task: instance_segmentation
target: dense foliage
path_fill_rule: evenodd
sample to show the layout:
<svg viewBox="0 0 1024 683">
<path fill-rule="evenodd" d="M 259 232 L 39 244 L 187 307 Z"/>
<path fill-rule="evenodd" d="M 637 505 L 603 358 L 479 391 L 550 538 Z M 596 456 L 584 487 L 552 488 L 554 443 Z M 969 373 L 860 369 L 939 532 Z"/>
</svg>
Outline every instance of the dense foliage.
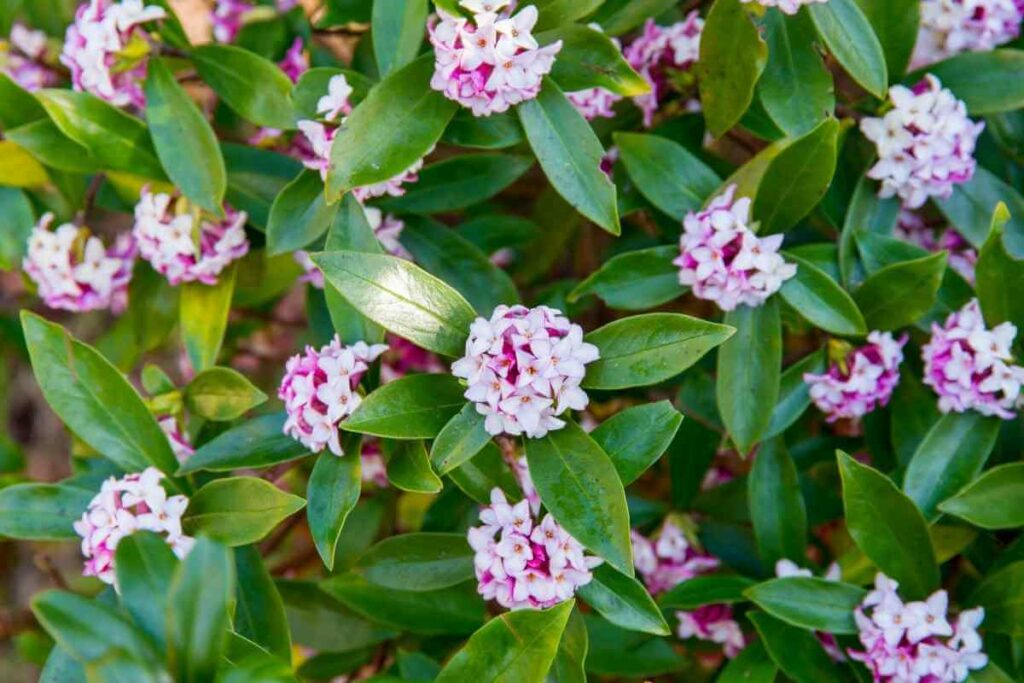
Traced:
<svg viewBox="0 0 1024 683">
<path fill-rule="evenodd" d="M 34 553 L 50 589 L 11 597 L 0 621 L 0 662 L 38 664 L 42 681 L 399 681 L 561 683 L 590 680 L 993 682 L 1024 680 L 1024 438 L 1020 325 L 1024 312 L 1024 50 L 1020 0 L 221 0 L 0 0 L 0 177 L 0 343 L 8 360 L 0 405 L 26 404 L 0 436 L 0 554 Z M 12 560 L 0 578 L 27 570 Z"/>
</svg>

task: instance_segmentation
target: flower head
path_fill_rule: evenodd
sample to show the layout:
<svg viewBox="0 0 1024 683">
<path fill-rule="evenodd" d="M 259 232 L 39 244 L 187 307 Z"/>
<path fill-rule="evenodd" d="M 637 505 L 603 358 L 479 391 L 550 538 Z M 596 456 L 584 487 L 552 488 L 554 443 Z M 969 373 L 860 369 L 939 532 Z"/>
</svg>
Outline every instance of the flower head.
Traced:
<svg viewBox="0 0 1024 683">
<path fill-rule="evenodd" d="M 253 5 L 246 0 L 216 0 L 216 4 L 211 12 L 210 17 L 213 29 L 213 36 L 216 41 L 222 43 L 232 43 L 236 39 L 244 24 L 245 16 L 253 10 Z"/>
<path fill-rule="evenodd" d="M 49 50 L 46 34 L 41 31 L 32 30 L 19 23 L 15 23 L 12 27 L 8 43 L 0 42 L 0 72 L 5 73 L 20 86 L 29 92 L 56 85 L 59 81 L 59 77 L 49 64 Z"/>
<path fill-rule="evenodd" d="M 905 335 L 897 341 L 889 332 L 872 331 L 868 336 L 868 343 L 845 354 L 841 361 L 832 363 L 827 372 L 821 374 L 805 373 L 803 379 L 809 386 L 810 397 L 817 407 L 828 416 L 828 421 L 833 422 L 840 419 L 854 419 L 862 417 L 879 406 L 886 406 L 899 380 L 899 366 L 903 359 L 902 349 L 909 338 Z"/>
<path fill-rule="evenodd" d="M 989 51 L 1018 37 L 1024 17 L 1024 0 L 923 0 L 921 4 L 921 22 L 911 67 L 915 69 L 969 51 Z"/>
<path fill-rule="evenodd" d="M 650 92 L 633 98 L 634 102 L 643 112 L 645 126 L 651 127 L 655 113 L 670 91 L 670 77 L 673 72 L 685 71 L 691 68 L 699 58 L 699 46 L 704 23 L 695 9 L 689 13 L 684 20 L 667 27 L 658 26 L 652 18 L 647 21 L 642 32 L 627 48 L 624 53 L 626 60 L 649 84 Z M 692 106 L 700 106 L 695 101 Z"/>
<path fill-rule="evenodd" d="M 650 592 L 654 594 L 662 593 L 685 581 L 718 568 L 720 564 L 718 559 L 697 549 L 686 537 L 682 529 L 670 520 L 665 520 L 656 538 L 648 539 L 635 530 L 631 532 L 635 568 Z"/>
</svg>

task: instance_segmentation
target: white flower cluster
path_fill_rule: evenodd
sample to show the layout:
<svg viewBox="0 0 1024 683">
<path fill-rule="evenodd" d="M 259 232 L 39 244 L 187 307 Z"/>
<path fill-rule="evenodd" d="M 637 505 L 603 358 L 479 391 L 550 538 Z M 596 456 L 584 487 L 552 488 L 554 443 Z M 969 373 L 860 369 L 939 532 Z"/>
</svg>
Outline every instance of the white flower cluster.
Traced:
<svg viewBox="0 0 1024 683">
<path fill-rule="evenodd" d="M 490 319 L 477 318 L 471 327 L 464 357 L 452 364 L 452 374 L 469 382 L 465 397 L 475 403 L 477 411 L 486 417 L 486 429 L 491 435 L 508 434 L 539 438 L 566 425 L 557 416 L 568 410 L 581 410 L 589 404 L 587 394 L 579 387 L 585 375 L 585 365 L 599 359 L 598 347 L 583 341 L 583 328 L 572 323 L 558 311 L 544 306 L 529 308 L 519 305 L 511 307 L 501 305 L 495 309 Z"/>
<path fill-rule="evenodd" d="M 784 282 L 796 274 L 796 266 L 786 262 L 778 252 L 783 240 L 782 233 L 759 238 L 748 225 L 751 203 L 749 198 L 734 199 L 737 185 L 731 185 L 723 194 L 713 199 L 706 208 L 698 212 L 689 212 L 684 220 L 684 231 L 680 238 L 681 256 L 672 262 L 680 267 L 679 280 L 682 285 L 691 286 L 695 296 L 715 302 L 722 311 L 730 311 L 740 305 L 759 306 L 782 287 Z"/>
<path fill-rule="evenodd" d="M 829 0 L 740 0 L 744 3 L 755 2 L 763 7 L 770 8 L 776 7 L 786 14 L 792 15 L 797 13 L 802 6 L 816 3 L 823 4 Z"/>
<path fill-rule="evenodd" d="M 865 136 L 875 144 L 879 159 L 867 174 L 882 183 L 879 195 L 883 197 L 899 196 L 905 208 L 918 209 L 931 197 L 947 198 L 952 194 L 953 186 L 970 180 L 976 168 L 974 153 L 976 141 L 984 126 L 983 122 L 976 123 L 967 117 L 965 104 L 943 87 L 937 78 L 930 74 L 912 88 L 897 85 L 890 88 L 889 93 L 893 108 L 881 118 L 864 118 L 859 125 Z"/>
<path fill-rule="evenodd" d="M 33 229 L 28 241 L 27 252 L 22 265 L 24 271 L 37 285 L 39 295 L 48 307 L 76 312 L 111 308 L 116 313 L 123 311 L 127 303 L 128 286 L 131 279 L 136 251 L 135 243 L 129 234 L 121 234 L 111 248 L 107 249 L 98 237 L 89 235 L 88 230 L 71 224 L 63 224 L 54 231 L 48 229 L 55 217 L 47 212 Z"/>
<path fill-rule="evenodd" d="M 911 67 L 917 68 L 969 51 L 988 51 L 1013 40 L 1019 36 L 1024 15 L 1024 0 L 922 0 L 921 5 L 921 22 Z"/>
<path fill-rule="evenodd" d="M 140 473 L 129 474 L 120 479 L 110 478 L 103 483 L 100 491 L 92 500 L 80 519 L 74 523 L 74 531 L 83 538 L 81 548 L 86 560 L 83 572 L 85 576 L 95 576 L 107 584 L 115 584 L 114 554 L 119 543 L 123 538 L 137 531 L 149 531 L 163 535 L 177 557 L 184 558 L 194 545 L 194 539 L 183 534 L 181 520 L 189 500 L 183 495 L 168 496 L 160 483 L 164 476 L 158 469 L 150 467 Z"/>
</svg>

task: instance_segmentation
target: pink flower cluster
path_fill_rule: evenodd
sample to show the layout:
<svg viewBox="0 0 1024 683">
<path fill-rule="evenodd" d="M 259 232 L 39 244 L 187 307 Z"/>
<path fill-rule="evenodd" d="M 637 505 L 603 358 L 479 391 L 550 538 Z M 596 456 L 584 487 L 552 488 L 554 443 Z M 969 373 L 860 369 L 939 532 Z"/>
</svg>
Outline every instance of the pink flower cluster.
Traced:
<svg viewBox="0 0 1024 683">
<path fill-rule="evenodd" d="M 982 641 L 977 629 L 985 617 L 983 607 L 961 612 L 953 625 L 948 618 L 948 596 L 945 590 L 938 590 L 924 601 L 904 603 L 897 593 L 898 583 L 879 573 L 876 577 L 874 590 L 870 591 L 854 613 L 864 651 L 849 650 L 850 657 L 864 664 L 872 673 L 874 682 L 895 683 L 958 683 L 966 680 L 972 670 L 979 670 L 987 665 L 988 657 L 982 651 Z"/>
<path fill-rule="evenodd" d="M 166 435 L 173 451 L 179 463 L 183 463 L 196 452 L 185 433 L 182 430 L 176 417 L 172 415 L 166 415 L 158 418 L 158 423 L 163 431 Z"/>
<path fill-rule="evenodd" d="M 833 362 L 824 374 L 804 373 L 803 380 L 809 387 L 810 397 L 817 407 L 828 416 L 827 420 L 831 423 L 841 419 L 854 419 L 862 417 L 878 407 L 887 405 L 900 378 L 899 367 L 903 360 L 902 350 L 908 339 L 906 335 L 897 341 L 889 332 L 872 331 L 868 336 L 866 345 L 850 350 L 839 362 Z"/>
<path fill-rule="evenodd" d="M 947 198 L 951 195 L 954 185 L 966 182 L 973 176 L 976 166 L 973 155 L 977 138 L 985 126 L 983 122 L 976 123 L 968 118 L 965 104 L 944 88 L 936 77 L 930 74 L 912 88 L 897 85 L 890 88 L 889 93 L 893 108 L 881 118 L 863 118 L 860 124 L 861 132 L 875 144 L 879 159 L 869 171 L 868 176 L 881 182 L 880 197 L 899 196 L 905 208 L 918 209 L 931 197 Z"/>
<path fill-rule="evenodd" d="M 921 4 L 921 22 L 911 67 L 917 68 L 969 51 L 988 51 L 1013 40 L 1019 36 L 1024 13 L 1024 0 L 923 0 Z"/>
<path fill-rule="evenodd" d="M 695 296 L 715 302 L 721 310 L 730 311 L 741 305 L 756 307 L 781 288 L 784 281 L 796 275 L 796 266 L 786 262 L 778 252 L 783 240 L 782 234 L 758 238 L 748 225 L 751 201 L 748 197 L 734 199 L 737 186 L 731 185 L 723 194 L 713 199 L 706 208 L 698 212 L 689 212 L 683 222 L 684 231 L 680 239 L 681 256 L 672 262 L 680 267 L 679 280 L 682 285 L 691 286 Z"/>
<path fill-rule="evenodd" d="M 250 247 L 244 228 L 248 215 L 225 205 L 223 219 L 199 212 L 183 198 L 161 193 L 153 193 L 144 188 L 135 210 L 134 236 L 139 246 L 140 255 L 145 259 L 173 285 L 196 281 L 209 285 L 216 284 L 218 276 L 229 264 L 245 255 Z"/>
<path fill-rule="evenodd" d="M 317 350 L 308 345 L 304 354 L 297 354 L 288 360 L 278 394 L 285 404 L 287 416 L 283 431 L 316 453 L 327 447 L 337 456 L 344 455 L 340 442 L 339 423 L 358 408 L 361 398 L 355 389 L 371 363 L 388 348 L 384 345 L 368 345 L 362 342 L 344 347 L 336 335 L 333 341 Z"/>
<path fill-rule="evenodd" d="M 106 248 L 98 237 L 89 235 L 88 229 L 65 223 L 52 232 L 49 228 L 55 217 L 47 212 L 33 229 L 28 241 L 27 252 L 22 264 L 23 269 L 38 287 L 38 294 L 49 308 L 80 312 L 110 308 L 115 313 L 121 313 L 127 305 L 128 286 L 131 279 L 136 252 L 136 244 L 130 234 L 121 234 L 110 248 Z"/>
<path fill-rule="evenodd" d="M 477 411 L 486 417 L 485 426 L 491 435 L 508 434 L 539 438 L 566 425 L 557 416 L 568 410 L 583 410 L 590 400 L 580 386 L 585 374 L 585 365 L 599 359 L 598 347 L 583 341 L 583 330 L 556 310 L 543 306 L 532 308 L 500 305 L 496 308 L 489 321 L 479 316 L 471 326 L 465 349 L 465 356 L 452 364 L 452 374 L 469 382 L 465 397 L 475 403 Z"/>
<path fill-rule="evenodd" d="M 797 13 L 803 5 L 808 5 L 816 3 L 823 4 L 829 0 L 740 0 L 744 3 L 755 2 L 763 7 L 770 8 L 776 7 L 781 11 L 786 14 L 792 15 Z"/>
<path fill-rule="evenodd" d="M 658 26 L 653 19 L 648 19 L 641 34 L 626 49 L 624 55 L 629 64 L 647 81 L 651 89 L 649 93 L 635 97 L 634 102 L 643 112 L 645 126 L 650 127 L 660 102 L 664 100 L 670 89 L 670 72 L 688 70 L 698 60 L 701 35 L 704 23 L 695 9 L 682 21 L 667 27 Z"/>
<path fill-rule="evenodd" d="M 16 22 L 11 29 L 8 45 L 0 45 L 0 72 L 5 73 L 24 89 L 31 91 L 56 85 L 59 79 L 55 71 L 47 64 L 48 48 L 46 34 L 41 31 L 32 30 Z"/>
<path fill-rule="evenodd" d="M 1024 381 L 1024 367 L 1013 364 L 1012 345 L 1017 333 L 1016 327 L 1010 322 L 1005 322 L 990 330 L 986 327 L 978 302 L 975 298 L 958 311 L 950 315 L 943 326 L 933 323 L 931 339 L 922 349 L 924 364 L 924 383 L 932 388 L 939 397 L 939 408 L 943 413 L 973 410 L 985 415 L 1011 419 L 1015 417 L 1014 410 L 1022 404 L 1021 386 Z"/>
<path fill-rule="evenodd" d="M 949 256 L 948 261 L 950 267 L 973 285 L 975 280 L 975 269 L 979 253 L 950 225 L 937 232 L 919 214 L 905 210 L 901 210 L 895 232 L 895 236 L 921 247 L 931 252 L 947 251 Z"/>
<path fill-rule="evenodd" d="M 565 93 L 568 99 L 581 114 L 589 121 L 599 117 L 610 118 L 616 116 L 613 108 L 614 104 L 621 100 L 622 96 L 601 87 L 597 87 L 584 90 Z M 621 43 L 616 37 L 610 37 L 611 42 L 621 51 Z M 602 29 L 599 24 L 591 23 L 589 27 L 601 33 Z"/>
<path fill-rule="evenodd" d="M 83 575 L 95 576 L 107 584 L 115 584 L 114 554 L 120 541 L 136 531 L 148 531 L 163 535 L 177 557 L 184 558 L 194 545 L 194 539 L 183 534 L 181 520 L 189 500 L 183 495 L 168 496 L 160 483 L 164 476 L 158 469 L 150 467 L 139 473 L 129 474 L 120 479 L 111 478 L 103 483 L 100 491 L 92 500 L 80 519 L 74 523 L 74 530 L 82 539 L 82 553 L 86 559 Z"/>
<path fill-rule="evenodd" d="M 654 594 L 662 593 L 696 576 L 714 571 L 720 566 L 717 558 L 699 551 L 690 543 L 682 529 L 670 520 L 666 520 L 653 541 L 635 531 L 631 533 L 635 567 L 650 592 Z M 746 643 L 742 630 L 733 617 L 731 607 L 726 604 L 712 604 L 702 606 L 692 611 L 677 611 L 678 628 L 677 633 L 681 639 L 695 638 L 721 644 L 727 657 L 732 658 L 742 650 Z"/>
<path fill-rule="evenodd" d="M 366 218 L 382 247 L 391 255 L 412 260 L 412 256 L 398 240 L 404 228 L 404 222 L 391 214 L 385 214 L 379 209 L 375 207 L 364 207 Z M 323 274 L 314 264 L 306 251 L 299 250 L 294 253 L 294 259 L 303 267 L 304 273 L 300 281 L 307 282 L 319 289 L 323 289 L 324 285 Z"/>
<path fill-rule="evenodd" d="M 119 107 L 132 106 L 141 110 L 146 104 L 141 84 L 146 76 L 149 51 L 148 36 L 140 25 L 166 17 L 166 12 L 161 6 L 144 6 L 143 0 L 122 0 L 119 4 L 109 0 L 90 0 L 78 8 L 74 22 L 67 30 L 61 60 L 71 71 L 73 87 L 77 90 L 89 92 Z"/>
<path fill-rule="evenodd" d="M 216 0 L 216 4 L 210 14 L 210 18 L 213 29 L 213 36 L 216 41 L 222 43 L 233 43 L 251 14 L 257 8 L 247 0 Z M 279 12 L 286 12 L 297 5 L 298 0 L 277 0 L 276 5 Z"/>
<path fill-rule="evenodd" d="M 578 587 L 588 584 L 592 579 L 591 569 L 602 562 L 599 558 L 585 555 L 582 545 L 572 537 L 548 514 L 536 525 L 527 500 L 511 505 L 498 487 L 491 492 L 491 505 L 483 508 L 479 517 L 483 525 L 468 529 L 468 542 L 475 553 L 474 562 L 480 595 L 508 609 L 544 609 L 573 598 Z"/>
<path fill-rule="evenodd" d="M 528 6 L 513 15 L 511 10 L 501 11 L 510 4 L 507 0 L 461 0 L 459 4 L 473 13 L 472 20 L 437 9 L 439 20 L 429 28 L 430 39 L 435 51 L 435 71 L 430 86 L 452 100 L 472 110 L 474 116 L 485 116 L 506 111 L 510 107 L 539 95 L 543 77 L 549 73 L 562 46 L 561 40 L 541 48 L 531 32 L 539 15 L 535 6 Z"/>
</svg>

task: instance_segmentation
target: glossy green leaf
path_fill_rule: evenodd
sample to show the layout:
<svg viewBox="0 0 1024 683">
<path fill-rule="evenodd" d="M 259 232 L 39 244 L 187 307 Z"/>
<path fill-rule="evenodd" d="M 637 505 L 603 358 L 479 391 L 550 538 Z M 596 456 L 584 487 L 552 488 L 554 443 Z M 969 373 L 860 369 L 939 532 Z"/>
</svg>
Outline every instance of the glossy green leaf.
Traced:
<svg viewBox="0 0 1024 683">
<path fill-rule="evenodd" d="M 592 581 L 579 589 L 578 594 L 588 605 L 612 623 L 629 630 L 650 633 L 656 635 L 669 635 L 671 632 L 656 604 L 644 587 L 637 579 L 620 573 L 608 565 L 601 565 L 593 570 Z"/>
<path fill-rule="evenodd" d="M 408 187 L 402 196 L 384 198 L 377 204 L 384 210 L 399 213 L 413 213 L 430 214 L 457 211 L 485 201 L 500 193 L 517 180 L 532 166 L 534 160 L 525 156 L 506 154 L 471 154 L 452 157 L 426 167 L 418 173 L 419 180 Z"/>
<path fill-rule="evenodd" d="M 474 457 L 491 441 L 491 436 L 484 427 L 485 418 L 476 409 L 475 404 L 467 403 L 444 427 L 433 441 L 430 451 L 430 460 L 435 470 L 442 475 L 446 474 Z"/>
<path fill-rule="evenodd" d="M 156 656 L 151 645 L 135 627 L 115 609 L 98 601 L 65 591 L 50 590 L 36 595 L 31 602 L 32 610 L 39 622 L 53 638 L 59 646 L 80 662 L 93 662 L 117 652 L 122 652 L 143 660 Z"/>
<path fill-rule="evenodd" d="M 222 143 L 221 148 L 227 170 L 227 188 L 226 199 L 235 209 L 247 211 L 249 224 L 261 231 L 266 231 L 272 206 L 278 195 L 301 171 L 301 164 L 294 159 L 270 150 L 227 143 Z"/>
<path fill-rule="evenodd" d="M 591 433 L 591 437 L 609 456 L 624 485 L 628 485 L 640 477 L 668 448 L 675 437 L 683 420 L 683 415 L 676 410 L 668 400 L 631 407 L 607 419 Z"/>
<path fill-rule="evenodd" d="M 460 109 L 451 120 L 442 137 L 444 142 L 462 147 L 490 150 L 503 149 L 516 145 L 523 141 L 524 135 L 514 111 L 494 114 L 487 117 L 475 117 L 469 109 Z"/>
<path fill-rule="evenodd" d="M 881 99 L 885 97 L 888 84 L 888 71 L 882 47 L 868 19 L 854 0 L 831 0 L 827 5 L 809 6 L 810 15 L 820 37 L 834 58 L 839 62 L 850 77 L 871 94 Z"/>
<path fill-rule="evenodd" d="M 5 137 L 27 151 L 39 162 L 55 169 L 76 173 L 93 173 L 101 170 L 102 164 L 87 149 L 64 134 L 49 117 L 9 130 L 5 130 Z"/>
<path fill-rule="evenodd" d="M 570 304 L 589 294 L 594 294 L 603 300 L 609 307 L 621 310 L 642 310 L 652 308 L 677 298 L 687 291 L 685 287 L 679 284 L 679 269 L 672 261 L 680 255 L 677 246 L 661 246 L 623 253 L 608 259 L 586 279 L 571 291 L 567 298 Z"/>
<path fill-rule="evenodd" d="M 408 591 L 432 591 L 457 585 L 474 578 L 473 551 L 463 534 L 441 533 L 409 533 L 386 538 L 369 549 L 358 561 L 355 570 L 369 582 L 382 587 Z"/>
<path fill-rule="evenodd" d="M 245 377 L 231 368 L 217 367 L 202 371 L 191 380 L 185 389 L 184 395 L 186 406 L 190 412 L 210 420 L 227 421 L 239 418 L 249 410 L 267 401 L 267 396 L 257 388 Z"/>
<path fill-rule="evenodd" d="M 1008 252 L 1004 243 L 1005 227 L 1010 217 L 1005 205 L 999 203 L 995 210 L 989 235 L 980 251 L 976 267 L 976 281 L 975 286 L 980 304 L 986 320 L 991 326 L 1009 321 L 1021 329 L 1024 324 L 1024 301 L 1013 294 L 1024 284 L 1024 259 L 1014 257 Z"/>
<path fill-rule="evenodd" d="M 358 447 L 353 448 L 350 440 L 346 440 L 346 455 L 339 457 L 329 452 L 320 453 L 307 484 L 307 515 L 311 535 L 326 568 L 333 569 L 338 541 L 347 519 L 359 500 L 361 488 L 361 466 Z"/>
<path fill-rule="evenodd" d="M 658 602 L 663 609 L 674 608 L 690 610 L 706 605 L 721 603 L 730 604 L 745 601 L 744 592 L 756 584 L 753 580 L 742 576 L 726 574 L 714 574 L 712 575 L 698 576 L 679 584 L 658 598 Z"/>
<path fill-rule="evenodd" d="M 45 110 L 34 96 L 24 89 L 5 72 L 0 75 L 0 125 L 5 131 L 38 121 L 47 119 L 47 115 Z"/>
<path fill-rule="evenodd" d="M 728 661 L 717 678 L 715 683 L 774 683 L 778 674 L 778 667 L 770 657 L 761 641 L 754 641 L 748 645 L 734 658 Z"/>
<path fill-rule="evenodd" d="M 388 456 L 387 469 L 388 481 L 398 489 L 414 493 L 432 494 L 441 491 L 443 484 L 431 467 L 428 453 L 422 440 L 403 440 L 386 443 L 385 452 Z"/>
<path fill-rule="evenodd" d="M 1018 637 L 1024 634 L 1024 561 L 1019 561 L 1008 565 L 996 572 L 989 575 L 971 595 L 967 601 L 967 605 L 979 605 L 985 608 L 985 627 L 988 632 L 1012 635 Z"/>
<path fill-rule="evenodd" d="M 535 31 L 543 31 L 573 22 L 590 14 L 603 4 L 603 0 L 536 0 L 533 4 L 539 9 L 539 16 Z"/>
<path fill-rule="evenodd" d="M 84 667 L 63 648 L 58 645 L 54 645 L 41 671 L 38 683 L 86 683 L 86 676 Z"/>
<path fill-rule="evenodd" d="M 267 240 L 268 250 L 271 255 L 280 254 L 307 247 L 327 232 L 334 220 L 340 206 L 336 203 L 328 205 L 324 196 L 323 183 L 317 172 L 305 169 L 278 194 L 271 207 L 267 227 Z"/>
<path fill-rule="evenodd" d="M 283 601 L 259 552 L 255 546 L 244 546 L 234 550 L 235 572 L 237 580 L 233 621 L 233 630 L 257 644 L 276 657 L 285 662 L 291 661 L 292 645 Z"/>
<path fill-rule="evenodd" d="M 415 58 L 424 39 L 424 31 L 428 10 L 428 0 L 375 0 L 373 4 L 372 21 L 373 48 L 379 72 L 382 77 L 407 64 Z"/>
<path fill-rule="evenodd" d="M 773 567 L 779 559 L 788 559 L 799 562 L 805 557 L 807 538 L 807 514 L 795 464 L 781 439 L 776 439 L 765 443 L 759 448 L 751 473 L 747 479 L 750 514 L 762 564 Z"/>
<path fill-rule="evenodd" d="M 200 372 L 215 365 L 221 349 L 229 317 L 237 270 L 237 266 L 231 266 L 218 276 L 217 283 L 213 285 L 208 285 L 198 282 L 187 283 L 181 286 L 179 319 L 183 343 L 193 370 Z"/>
<path fill-rule="evenodd" d="M 407 376 L 382 386 L 364 399 L 356 410 L 341 426 L 347 431 L 398 439 L 431 439 L 436 437 L 448 422 L 464 405 L 463 388 L 457 379 L 447 374 L 422 374 Z"/>
<path fill-rule="evenodd" d="M 488 444 L 470 460 L 447 473 L 452 482 L 472 499 L 483 505 L 490 505 L 490 493 L 496 487 L 505 492 L 508 497 L 515 498 L 521 495 L 521 490 L 515 477 L 503 458 L 499 447 L 492 442 Z"/>
<path fill-rule="evenodd" d="M 620 35 L 642 25 L 648 17 L 659 15 L 675 6 L 675 0 L 606 0 L 601 6 L 589 19 L 599 24 L 610 35 Z"/>
<path fill-rule="evenodd" d="M 836 634 L 856 634 L 858 630 L 852 615 L 867 593 L 864 589 L 850 584 L 813 577 L 788 577 L 770 580 L 751 587 L 744 593 L 748 598 L 771 615 L 788 623 L 802 628 Z"/>
<path fill-rule="evenodd" d="M 868 331 L 863 316 L 852 298 L 833 280 L 826 274 L 807 261 L 791 253 L 785 253 L 785 259 L 798 265 L 796 275 L 784 283 L 780 293 L 784 300 L 809 322 L 817 327 L 837 335 L 854 336 L 864 336 Z"/>
<path fill-rule="evenodd" d="M 1004 245 L 1009 254 L 1017 258 L 1024 258 L 1024 198 L 1012 187 L 986 168 L 980 166 L 968 182 L 955 185 L 952 196 L 946 199 L 936 198 L 935 204 L 961 235 L 975 247 L 981 248 L 989 236 L 993 212 L 1001 201 L 1009 210 L 1010 218 L 1005 227 Z"/>
<path fill-rule="evenodd" d="M 115 566 L 121 603 L 139 628 L 163 650 L 166 646 L 166 611 L 168 603 L 168 592 L 178 561 L 165 539 L 151 532 L 137 532 L 122 539 L 117 546 L 115 556 Z"/>
<path fill-rule="evenodd" d="M 575 422 L 567 421 L 566 426 L 540 439 L 528 439 L 526 446 L 526 455 L 530 473 L 542 501 L 557 521 L 578 541 L 604 559 L 613 567 L 630 576 L 633 572 L 629 534 L 629 518 L 623 486 L 608 455 Z"/>
<path fill-rule="evenodd" d="M 803 378 L 804 373 L 823 373 L 826 367 L 826 355 L 823 349 L 809 355 L 787 368 L 781 375 L 778 401 L 773 411 L 771 420 L 764 438 L 768 439 L 779 435 L 797 421 L 811 403 L 807 385 Z"/>
<path fill-rule="evenodd" d="M 730 327 L 679 314 L 665 313 L 652 313 L 624 318 L 608 324 L 586 335 L 585 340 L 597 346 L 600 352 L 600 359 L 588 365 L 582 385 L 587 388 L 604 389 L 617 389 L 655 384 L 670 379 L 693 365 L 709 351 L 729 339 L 735 331 Z"/>
<path fill-rule="evenodd" d="M 688 212 L 699 210 L 721 183 L 719 176 L 680 144 L 658 135 L 618 132 L 614 134 L 614 141 L 620 152 L 622 161 L 641 194 L 656 207 L 674 219 L 681 221 Z"/>
<path fill-rule="evenodd" d="M 23 483 L 4 487 L 0 491 L 0 536 L 14 539 L 42 541 L 76 539 L 77 535 L 72 526 L 75 521 L 79 520 L 96 492 L 66 484 Z"/>
<path fill-rule="evenodd" d="M 862 275 L 858 270 L 856 235 L 862 232 L 881 234 L 891 234 L 896 225 L 900 210 L 900 202 L 895 198 L 881 199 L 878 195 L 877 182 L 863 176 L 858 183 L 846 213 L 838 245 L 839 257 L 839 266 L 843 283 L 848 287 L 861 281 Z"/>
<path fill-rule="evenodd" d="M 947 263 L 947 253 L 941 252 L 936 254 L 887 266 L 869 276 L 853 294 L 853 298 L 863 314 L 869 328 L 873 330 L 893 330 L 914 323 L 934 305 Z"/>
<path fill-rule="evenodd" d="M 554 189 L 571 205 L 583 215 L 611 234 L 618 236 L 620 229 L 615 186 L 599 167 L 605 151 L 590 126 L 551 80 L 546 79 L 537 98 L 521 103 L 516 109 L 530 145 Z"/>
<path fill-rule="evenodd" d="M 954 496 L 939 504 L 938 508 L 943 512 L 957 516 L 976 526 L 987 529 L 1006 529 L 1024 526 L 1024 506 L 1020 505 L 1021 496 L 1024 495 L 1024 464 L 1014 463 L 993 468 L 987 471 Z"/>
<path fill-rule="evenodd" d="M 231 546 L 245 545 L 257 542 L 267 535 L 276 525 L 305 506 L 305 499 L 283 492 L 269 482 L 259 478 L 242 476 L 214 480 L 200 488 L 191 498 L 182 521 L 186 533 L 190 535 L 207 535 Z"/>
<path fill-rule="evenodd" d="M 836 665 L 825 652 L 820 643 L 812 632 L 789 624 L 766 613 L 755 612 L 748 615 L 770 657 L 787 676 L 798 683 L 817 683 L 828 680 L 837 680 L 839 677 Z"/>
<path fill-rule="evenodd" d="M 573 610 L 562 634 L 555 660 L 548 673 L 547 683 L 586 683 L 587 679 L 585 668 L 585 662 L 589 645 L 589 640 L 585 622 L 580 610 Z"/>
<path fill-rule="evenodd" d="M 195 48 L 192 52 L 192 60 L 201 78 L 208 83 L 223 101 L 242 117 L 256 125 L 289 131 L 295 127 L 295 109 L 291 99 L 292 82 L 277 65 L 251 51 L 229 45 L 208 44 Z"/>
<path fill-rule="evenodd" d="M 904 74 L 910 61 L 915 44 L 917 40 L 920 22 L 920 3 L 916 0 L 855 0 L 871 25 L 884 53 L 890 81 L 897 80 Z"/>
<path fill-rule="evenodd" d="M 538 34 L 537 39 L 540 44 L 547 45 L 560 40 L 562 45 L 551 71 L 551 79 L 566 93 L 598 87 L 625 97 L 633 97 L 649 92 L 650 86 L 630 65 L 623 56 L 621 49 L 613 43 L 609 37 L 600 31 L 585 25 L 575 24 Z"/>
<path fill-rule="evenodd" d="M 9 270 L 19 267 L 26 252 L 28 239 L 36 222 L 32 206 L 24 192 L 20 189 L 9 187 L 0 187 L 0 235 L 0 269 Z"/>
<path fill-rule="evenodd" d="M 225 472 L 242 468 L 259 468 L 275 465 L 309 455 L 309 450 L 295 439 L 283 433 L 283 427 L 287 417 L 284 411 L 256 417 L 226 431 L 199 447 L 196 451 L 179 469 L 179 474 L 183 475 L 199 471 Z"/>
<path fill-rule="evenodd" d="M 586 615 L 584 619 L 587 627 L 590 646 L 585 664 L 587 673 L 598 676 L 608 676 L 633 680 L 684 671 L 691 662 L 675 650 L 669 639 L 625 630 L 595 615 Z"/>
<path fill-rule="evenodd" d="M 1015 110 L 1024 106 L 1024 50 L 1014 49 L 998 49 L 984 52 L 967 52 L 927 67 L 927 72 L 938 77 L 944 87 L 950 89 L 958 99 L 963 100 L 971 117 Z"/>
</svg>

